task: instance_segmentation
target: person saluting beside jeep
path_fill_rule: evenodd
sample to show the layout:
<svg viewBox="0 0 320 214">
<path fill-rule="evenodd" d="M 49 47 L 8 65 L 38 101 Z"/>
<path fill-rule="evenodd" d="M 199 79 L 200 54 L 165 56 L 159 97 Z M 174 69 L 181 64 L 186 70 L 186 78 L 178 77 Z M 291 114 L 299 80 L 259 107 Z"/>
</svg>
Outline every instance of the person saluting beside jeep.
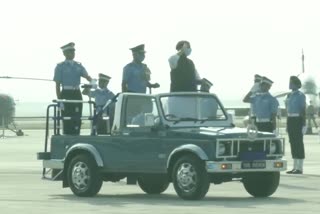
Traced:
<svg viewBox="0 0 320 214">
<path fill-rule="evenodd" d="M 255 94 L 250 92 L 246 96 L 243 100 L 245 102 L 250 102 L 253 106 L 254 113 L 256 118 L 255 119 L 255 124 L 259 132 L 260 131 L 269 132 L 273 132 L 276 128 L 276 118 L 278 110 L 279 104 L 279 103 L 276 98 L 271 95 L 269 91 L 273 83 L 273 81 L 266 77 L 262 77 L 261 79 L 260 86 L 260 92 Z"/>
</svg>

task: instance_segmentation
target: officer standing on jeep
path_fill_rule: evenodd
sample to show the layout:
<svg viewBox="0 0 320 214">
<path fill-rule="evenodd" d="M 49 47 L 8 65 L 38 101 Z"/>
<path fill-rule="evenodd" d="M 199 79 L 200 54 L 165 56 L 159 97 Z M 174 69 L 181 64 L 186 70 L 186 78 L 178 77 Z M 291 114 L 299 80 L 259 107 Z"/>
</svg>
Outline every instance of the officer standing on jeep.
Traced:
<svg viewBox="0 0 320 214">
<path fill-rule="evenodd" d="M 130 49 L 132 51 L 133 61 L 125 66 L 123 69 L 122 88 L 122 92 L 146 93 L 147 86 L 150 90 L 151 93 L 151 88 L 157 88 L 161 86 L 157 83 L 151 84 L 150 81 L 151 72 L 149 68 L 148 68 L 146 64 L 142 63 L 144 61 L 145 57 L 145 49 L 144 51 L 145 45 L 143 44 L 137 46 Z"/>
<path fill-rule="evenodd" d="M 56 83 L 56 95 L 58 99 L 75 100 L 82 100 L 82 97 L 79 86 L 81 77 L 83 77 L 89 81 L 92 80 L 85 69 L 82 64 L 73 60 L 75 56 L 75 44 L 72 42 L 61 47 L 66 60 L 60 63 L 56 66 L 53 79 Z M 63 120 L 63 130 L 64 134 L 78 135 L 80 134 L 81 124 L 82 107 L 82 103 L 62 103 L 62 117 L 73 117 L 68 120 Z"/>
<path fill-rule="evenodd" d="M 107 123 L 104 119 L 103 121 L 103 116 L 104 114 L 108 116 L 109 116 L 109 122 L 110 126 L 112 126 L 114 117 L 114 103 L 110 104 L 102 113 L 103 108 L 107 102 L 108 100 L 112 99 L 115 95 L 113 92 L 108 89 L 108 85 L 111 78 L 110 76 L 100 73 L 99 74 L 99 78 L 98 82 L 99 88 L 93 90 L 89 88 L 85 88 L 82 93 L 82 94 L 87 95 L 94 98 L 95 99 L 96 107 L 97 112 L 101 112 L 101 114 L 97 122 L 97 133 L 100 134 L 108 134 Z"/>
</svg>

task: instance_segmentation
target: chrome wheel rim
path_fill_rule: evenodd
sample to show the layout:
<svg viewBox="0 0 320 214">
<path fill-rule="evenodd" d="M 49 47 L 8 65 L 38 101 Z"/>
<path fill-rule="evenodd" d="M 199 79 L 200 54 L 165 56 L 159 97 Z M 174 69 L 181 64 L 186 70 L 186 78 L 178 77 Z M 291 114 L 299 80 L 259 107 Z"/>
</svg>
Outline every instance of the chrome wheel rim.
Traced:
<svg viewBox="0 0 320 214">
<path fill-rule="evenodd" d="M 196 189 L 197 183 L 197 174 L 192 164 L 188 163 L 182 163 L 179 167 L 177 171 L 177 183 L 180 189 L 184 191 L 185 192 L 192 192 Z"/>
<path fill-rule="evenodd" d="M 83 162 L 77 162 L 74 166 L 72 170 L 72 181 L 75 187 L 76 188 L 81 191 L 85 190 L 88 187 L 90 179 L 89 170 L 88 165 Z"/>
</svg>

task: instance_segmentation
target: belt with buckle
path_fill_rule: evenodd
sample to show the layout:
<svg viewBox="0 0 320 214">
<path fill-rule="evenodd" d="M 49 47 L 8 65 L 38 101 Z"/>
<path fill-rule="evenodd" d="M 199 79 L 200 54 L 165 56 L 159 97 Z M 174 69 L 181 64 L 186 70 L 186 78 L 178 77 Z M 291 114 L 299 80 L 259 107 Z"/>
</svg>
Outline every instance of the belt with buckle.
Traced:
<svg viewBox="0 0 320 214">
<path fill-rule="evenodd" d="M 61 87 L 65 90 L 79 90 L 79 86 L 63 86 Z"/>
</svg>

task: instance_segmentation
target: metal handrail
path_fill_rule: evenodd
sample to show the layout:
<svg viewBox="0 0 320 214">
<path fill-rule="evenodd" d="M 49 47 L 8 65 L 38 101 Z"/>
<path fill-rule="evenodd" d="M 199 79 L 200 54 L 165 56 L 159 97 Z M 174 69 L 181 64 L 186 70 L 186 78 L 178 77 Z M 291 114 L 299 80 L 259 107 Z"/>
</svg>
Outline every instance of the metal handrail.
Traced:
<svg viewBox="0 0 320 214">
<path fill-rule="evenodd" d="M 92 103 L 96 104 L 95 103 L 94 101 L 90 101 L 89 99 L 89 101 L 77 100 L 73 100 L 59 99 L 56 99 L 52 100 L 52 102 L 57 103 Z"/>
<path fill-rule="evenodd" d="M 58 100 L 60 99 L 52 101 L 56 104 L 52 104 L 48 105 L 46 112 L 46 122 L 45 139 L 44 152 L 48 152 L 48 148 L 49 130 L 49 118 L 53 119 L 53 127 L 54 135 L 60 135 L 60 120 L 70 120 L 74 119 L 87 120 L 92 120 L 95 118 L 91 116 L 89 117 L 61 117 L 61 109 L 59 106 L 60 103 L 88 103 L 89 105 L 93 105 L 94 109 L 94 115 L 96 115 L 96 106 L 94 101 L 71 100 Z M 44 178 L 46 172 L 46 168 L 43 168 L 42 174 Z M 50 117 L 50 111 L 53 107 L 53 117 Z M 91 134 L 96 133 L 93 126 L 90 128 L 92 129 Z"/>
</svg>

